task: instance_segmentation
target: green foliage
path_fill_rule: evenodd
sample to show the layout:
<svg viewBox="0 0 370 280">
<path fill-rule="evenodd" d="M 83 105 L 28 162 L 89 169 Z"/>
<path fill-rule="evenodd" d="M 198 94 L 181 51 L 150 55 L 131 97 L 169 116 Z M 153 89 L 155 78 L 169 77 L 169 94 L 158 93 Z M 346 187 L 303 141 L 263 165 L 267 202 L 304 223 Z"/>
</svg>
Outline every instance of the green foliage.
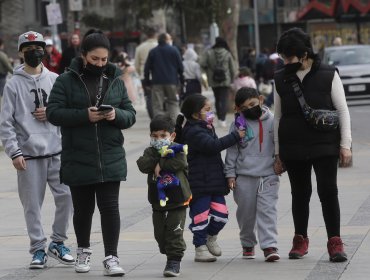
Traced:
<svg viewBox="0 0 370 280">
<path fill-rule="evenodd" d="M 102 17 L 95 13 L 88 13 L 90 14 L 86 14 L 82 17 L 82 21 L 86 26 L 98 28 L 102 30 L 112 30 L 114 25 L 114 21 L 112 18 Z"/>
<path fill-rule="evenodd" d="M 208 24 L 212 19 L 212 15 L 214 15 L 215 19 L 222 19 L 225 15 L 225 8 L 228 1 L 220 0 L 120 0 L 118 6 L 122 12 L 128 9 L 137 13 L 138 18 L 147 19 L 153 16 L 152 10 L 172 8 L 176 10 L 181 8 L 185 14 L 191 14 L 195 18 L 201 21 L 207 20 Z"/>
<path fill-rule="evenodd" d="M 172 9 L 180 15 L 183 15 L 185 20 L 186 32 L 189 37 L 199 35 L 199 30 L 203 28 L 208 28 L 211 22 L 215 21 L 220 25 L 225 20 L 227 15 L 226 12 L 231 0 L 117 0 L 115 7 L 116 11 L 115 19 L 100 16 L 95 13 L 90 13 L 83 16 L 82 21 L 86 26 L 99 28 L 103 30 L 113 30 L 117 29 L 126 31 L 130 31 L 144 28 L 139 24 L 153 17 L 153 11 L 160 9 Z"/>
</svg>

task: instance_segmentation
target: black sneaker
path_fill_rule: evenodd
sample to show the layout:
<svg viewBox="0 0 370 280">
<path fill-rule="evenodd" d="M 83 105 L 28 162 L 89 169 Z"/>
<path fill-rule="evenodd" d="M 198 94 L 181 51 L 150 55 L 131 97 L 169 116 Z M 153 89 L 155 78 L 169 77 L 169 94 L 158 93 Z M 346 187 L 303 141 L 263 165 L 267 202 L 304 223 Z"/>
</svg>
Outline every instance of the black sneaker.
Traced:
<svg viewBox="0 0 370 280">
<path fill-rule="evenodd" d="M 42 269 L 46 267 L 47 257 L 47 256 L 44 250 L 39 250 L 34 253 L 34 254 L 31 262 L 29 266 L 29 269 Z"/>
<path fill-rule="evenodd" d="M 166 264 L 166 266 L 164 270 L 163 275 L 166 277 L 176 277 L 180 275 L 180 261 L 170 260 L 168 260 Z"/>
</svg>

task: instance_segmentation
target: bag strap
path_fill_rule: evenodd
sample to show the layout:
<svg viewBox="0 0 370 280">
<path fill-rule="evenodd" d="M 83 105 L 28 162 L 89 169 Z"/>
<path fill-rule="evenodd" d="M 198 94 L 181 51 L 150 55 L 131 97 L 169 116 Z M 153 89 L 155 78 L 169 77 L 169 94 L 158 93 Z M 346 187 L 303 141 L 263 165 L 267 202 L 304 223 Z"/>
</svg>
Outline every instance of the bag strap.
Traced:
<svg viewBox="0 0 370 280">
<path fill-rule="evenodd" d="M 308 105 L 305 99 L 301 88 L 298 83 L 296 79 L 292 79 L 291 82 L 291 84 L 293 88 L 294 93 L 297 98 L 303 113 L 304 117 L 307 119 L 309 118 L 311 111 L 312 113 L 312 108 Z"/>
<path fill-rule="evenodd" d="M 214 52 L 216 62 L 216 66 L 218 67 L 222 67 L 222 62 L 220 62 L 219 56 L 217 54 L 215 50 L 216 49 L 213 50 Z"/>
<path fill-rule="evenodd" d="M 101 104 L 99 104 L 101 99 L 102 99 L 103 83 L 103 74 L 100 78 L 98 87 L 98 91 L 96 97 L 96 103 L 95 107 L 97 107 Z"/>
</svg>

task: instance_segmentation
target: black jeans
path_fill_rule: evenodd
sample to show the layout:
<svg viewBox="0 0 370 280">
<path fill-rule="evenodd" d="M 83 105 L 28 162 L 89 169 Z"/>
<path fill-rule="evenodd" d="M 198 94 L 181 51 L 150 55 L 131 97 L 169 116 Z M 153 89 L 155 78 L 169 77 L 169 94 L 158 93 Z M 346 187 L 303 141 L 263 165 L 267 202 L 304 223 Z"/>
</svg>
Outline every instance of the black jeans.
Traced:
<svg viewBox="0 0 370 280">
<path fill-rule="evenodd" d="M 120 182 L 108 182 L 96 184 L 79 186 L 70 186 L 74 210 L 73 221 L 78 247 L 86 248 L 90 247 L 90 236 L 92 223 L 92 219 L 95 208 L 95 197 L 100 212 L 103 240 L 105 251 L 105 256 L 113 255 L 117 257 L 117 250 L 120 231 L 119 195 Z"/>
<path fill-rule="evenodd" d="M 340 210 L 338 198 L 337 178 L 338 158 L 337 156 L 328 156 L 310 160 L 295 161 L 297 160 L 284 161 L 288 174 L 291 186 L 292 202 L 292 210 L 295 229 L 295 233 L 307 237 L 307 231 L 309 215 L 309 204 L 312 191 L 311 172 L 313 167 L 316 177 L 318 195 L 321 201 L 322 211 L 327 232 L 328 238 L 335 236 L 340 236 Z"/>
<path fill-rule="evenodd" d="M 228 105 L 228 99 L 229 87 L 213 87 L 212 89 L 214 93 L 215 99 L 215 104 L 216 112 L 217 116 L 220 121 L 224 121 L 226 118 L 227 109 Z"/>
</svg>

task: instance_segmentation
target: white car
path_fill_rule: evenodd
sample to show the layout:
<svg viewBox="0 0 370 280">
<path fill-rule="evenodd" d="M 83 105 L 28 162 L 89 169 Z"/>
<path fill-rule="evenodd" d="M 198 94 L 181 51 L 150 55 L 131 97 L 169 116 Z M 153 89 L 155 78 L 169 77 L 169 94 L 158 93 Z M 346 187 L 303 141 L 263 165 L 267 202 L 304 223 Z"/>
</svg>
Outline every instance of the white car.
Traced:
<svg viewBox="0 0 370 280">
<path fill-rule="evenodd" d="M 324 53 L 323 62 L 327 64 L 337 66 L 345 91 L 346 97 L 348 99 L 361 97 L 370 98 L 370 45 L 343 45 L 345 46 L 326 47 Z"/>
</svg>

